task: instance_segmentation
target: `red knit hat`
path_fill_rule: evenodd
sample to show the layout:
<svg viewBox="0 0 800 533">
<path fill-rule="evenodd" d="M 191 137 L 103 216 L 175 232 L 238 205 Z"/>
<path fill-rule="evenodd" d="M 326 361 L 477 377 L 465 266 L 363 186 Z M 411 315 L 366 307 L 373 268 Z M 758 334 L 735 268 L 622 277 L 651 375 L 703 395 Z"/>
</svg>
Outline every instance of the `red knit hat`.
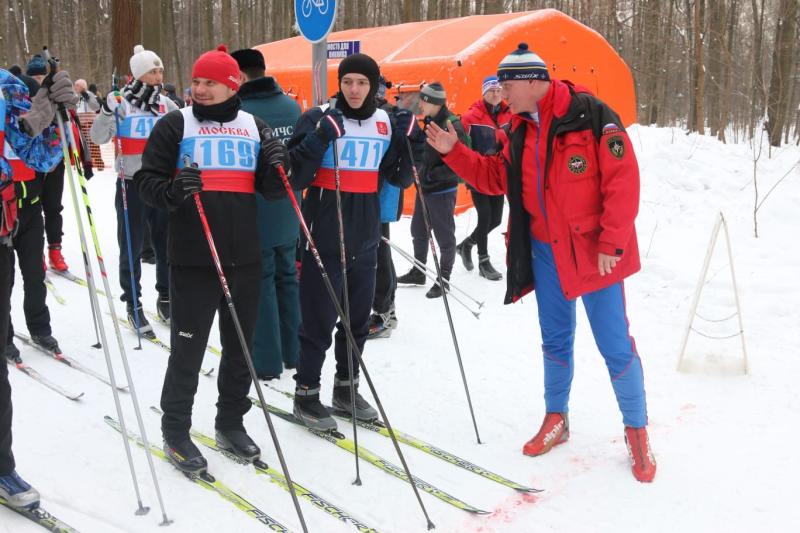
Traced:
<svg viewBox="0 0 800 533">
<path fill-rule="evenodd" d="M 227 52 L 227 48 L 224 44 L 220 44 L 215 50 L 206 52 L 199 56 L 193 65 L 192 74 L 192 78 L 205 78 L 213 80 L 223 84 L 238 92 L 240 84 L 240 71 L 237 61 Z"/>
</svg>

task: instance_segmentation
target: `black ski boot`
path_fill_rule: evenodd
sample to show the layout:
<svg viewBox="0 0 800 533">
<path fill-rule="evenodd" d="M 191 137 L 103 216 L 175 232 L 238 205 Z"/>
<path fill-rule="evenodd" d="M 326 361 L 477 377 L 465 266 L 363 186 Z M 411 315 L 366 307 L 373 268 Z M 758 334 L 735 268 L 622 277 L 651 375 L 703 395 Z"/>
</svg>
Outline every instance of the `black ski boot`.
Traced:
<svg viewBox="0 0 800 533">
<path fill-rule="evenodd" d="M 170 323 L 170 300 L 168 295 L 159 295 L 156 303 L 157 313 L 159 318 L 164 324 L 169 325 Z"/>
<path fill-rule="evenodd" d="M 31 335 L 31 339 L 34 343 L 51 352 L 56 353 L 61 353 L 57 340 L 53 336 L 48 334 L 49 335 Z"/>
<path fill-rule="evenodd" d="M 181 439 L 165 439 L 163 449 L 169 460 L 181 471 L 188 474 L 201 475 L 207 473 L 207 462 L 199 450 L 189 437 L 185 437 Z"/>
<path fill-rule="evenodd" d="M 443 292 L 441 287 L 437 281 L 428 291 L 425 296 L 430 299 L 438 298 L 441 297 Z M 449 276 L 443 276 L 444 284 L 445 289 L 449 291 Z"/>
<path fill-rule="evenodd" d="M 370 318 L 370 325 L 367 339 L 387 338 L 391 336 L 393 329 L 397 328 L 398 321 L 396 315 L 394 305 L 387 313 L 379 313 L 373 314 Z"/>
<path fill-rule="evenodd" d="M 226 450 L 251 463 L 260 459 L 260 449 L 249 436 L 244 429 L 230 430 L 224 430 L 216 429 L 216 443 L 219 448 Z"/>
<path fill-rule="evenodd" d="M 337 377 L 334 382 L 332 405 L 334 409 L 345 412 L 352 417 L 352 406 L 349 380 L 341 380 Z M 354 383 L 355 387 L 355 416 L 357 420 L 366 421 L 372 421 L 378 419 L 378 413 L 358 392 L 358 378 L 357 376 Z"/>
<path fill-rule="evenodd" d="M 495 270 L 495 269 L 491 263 L 488 255 L 479 255 L 479 275 L 487 279 L 487 280 L 496 281 L 501 280 L 503 277 L 501 273 Z"/>
<path fill-rule="evenodd" d="M 141 307 L 138 307 L 138 317 L 139 331 L 143 337 L 153 339 L 155 338 L 155 334 Z M 129 323 L 134 330 L 136 330 L 136 321 L 137 317 L 135 313 L 133 304 L 129 302 L 127 305 L 127 318 Z"/>
<path fill-rule="evenodd" d="M 316 430 L 326 432 L 336 430 L 337 426 L 336 422 L 331 416 L 327 409 L 321 403 L 319 397 L 320 388 L 318 387 L 312 389 L 300 386 L 296 386 L 293 413 L 296 418 L 307 427 Z"/>
<path fill-rule="evenodd" d="M 424 273 L 420 270 L 413 266 L 409 272 L 397 278 L 397 283 L 405 285 L 425 285 L 426 281 L 426 277 Z"/>
<path fill-rule="evenodd" d="M 471 254 L 472 247 L 476 244 L 471 235 L 459 243 L 456 248 L 457 252 L 461 258 L 464 266 L 468 272 L 474 270 L 474 264 L 472 259 Z"/>
<path fill-rule="evenodd" d="M 18 364 L 22 363 L 21 355 L 20 351 L 12 340 L 6 347 L 5 354 L 7 359 L 13 363 Z"/>
</svg>

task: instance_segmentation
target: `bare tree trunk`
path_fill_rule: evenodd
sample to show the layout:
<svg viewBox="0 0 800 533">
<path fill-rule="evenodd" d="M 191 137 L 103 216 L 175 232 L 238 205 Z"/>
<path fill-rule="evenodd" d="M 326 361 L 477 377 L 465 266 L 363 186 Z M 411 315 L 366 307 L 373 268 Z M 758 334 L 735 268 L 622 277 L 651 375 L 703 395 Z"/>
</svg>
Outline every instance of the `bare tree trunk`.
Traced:
<svg viewBox="0 0 800 533">
<path fill-rule="evenodd" d="M 439 5 L 438 7 L 439 0 L 428 0 L 427 12 L 424 20 L 434 20 L 438 17 Z"/>
<path fill-rule="evenodd" d="M 402 11 L 402 18 L 403 22 L 408 22 L 417 21 L 421 20 L 421 15 L 422 3 L 418 0 L 403 0 Z"/>
<path fill-rule="evenodd" d="M 754 35 L 753 45 L 751 89 L 751 116 L 749 128 L 749 137 L 754 138 L 756 123 L 760 120 L 763 115 L 763 106 L 765 90 L 764 85 L 762 59 L 763 39 L 765 0 L 761 0 L 760 10 L 756 0 L 751 0 L 754 22 L 753 36 Z"/>
<path fill-rule="evenodd" d="M 720 129 L 724 129 L 724 125 L 721 125 L 720 108 L 721 89 L 723 68 L 722 63 L 725 23 L 725 0 L 708 0 L 708 5 L 710 16 L 708 27 L 708 82 L 706 94 L 708 105 L 708 123 L 711 135 L 716 137 Z"/>
<path fill-rule="evenodd" d="M 688 100 L 689 104 L 689 111 L 687 119 L 687 129 L 690 131 L 695 131 L 694 121 L 696 112 L 695 107 L 696 101 L 694 97 L 694 90 L 696 83 L 694 63 L 695 51 L 695 35 L 694 28 L 695 24 L 691 0 L 684 0 L 684 7 L 686 18 L 686 34 L 688 41 L 688 45 L 687 50 L 690 57 L 687 61 L 689 77 L 690 96 Z"/>
<path fill-rule="evenodd" d="M 161 1 L 149 0 L 144 0 L 142 8 L 142 30 L 141 43 L 147 49 L 153 51 L 161 57 L 164 55 L 163 37 L 161 9 Z"/>
<path fill-rule="evenodd" d="M 703 107 L 703 99 L 705 84 L 705 71 L 703 59 L 703 51 L 705 27 L 705 0 L 695 0 L 694 11 L 694 84 L 693 89 L 694 109 L 695 113 L 693 118 L 692 131 L 704 132 L 705 118 Z"/>
<path fill-rule="evenodd" d="M 133 52 L 133 47 L 140 41 L 141 31 L 141 7 L 138 0 L 112 0 L 112 62 L 119 75 L 129 74 L 129 60 Z"/>
<path fill-rule="evenodd" d="M 233 36 L 232 32 L 233 28 L 231 0 L 221 0 L 221 16 L 222 42 L 229 46 L 232 51 L 239 48 L 238 43 L 233 43 Z M 264 16 L 265 20 L 268 17 Z"/>
<path fill-rule="evenodd" d="M 484 14 L 498 14 L 504 12 L 503 0 L 484 0 Z"/>
<path fill-rule="evenodd" d="M 785 123 L 787 102 L 791 86 L 791 77 L 794 65 L 793 55 L 795 46 L 795 36 L 797 24 L 798 0 L 781 0 L 779 8 L 770 84 L 768 99 L 768 120 L 766 125 L 771 146 L 780 146 L 783 128 Z"/>
<path fill-rule="evenodd" d="M 733 66 L 733 52 L 737 26 L 739 17 L 738 8 L 738 0 L 731 0 L 728 19 L 727 40 L 726 50 L 722 64 L 723 72 L 723 88 L 721 92 L 720 113 L 720 126 L 718 134 L 718 139 L 723 142 L 726 142 L 725 128 L 732 123 L 730 112 L 732 105 L 733 97 L 731 94 L 731 89 Z"/>
</svg>

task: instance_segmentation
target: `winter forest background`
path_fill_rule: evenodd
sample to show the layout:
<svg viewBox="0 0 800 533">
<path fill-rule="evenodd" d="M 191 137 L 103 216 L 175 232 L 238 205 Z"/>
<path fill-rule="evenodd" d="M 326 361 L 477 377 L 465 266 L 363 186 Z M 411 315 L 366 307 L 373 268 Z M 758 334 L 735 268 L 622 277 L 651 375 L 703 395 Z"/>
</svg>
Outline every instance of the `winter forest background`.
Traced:
<svg viewBox="0 0 800 533">
<path fill-rule="evenodd" d="M 645 125 L 674 126 L 707 133 L 727 142 L 768 134 L 770 144 L 800 143 L 800 0 L 572 0 L 550 1 L 526 0 L 340 0 L 334 30 L 389 25 L 414 21 L 547 8 L 559 9 L 602 34 L 621 55 L 633 72 L 638 100 L 638 122 Z M 124 73 L 134 44 L 140 42 L 159 53 L 166 65 L 166 79 L 181 88 L 188 82 L 188 71 L 196 55 L 224 41 L 233 50 L 294 36 L 292 0 L 1 0 L 6 9 L 0 41 L 0 65 L 22 64 L 46 43 L 75 78 L 82 77 L 107 91 L 114 64 Z"/>
</svg>

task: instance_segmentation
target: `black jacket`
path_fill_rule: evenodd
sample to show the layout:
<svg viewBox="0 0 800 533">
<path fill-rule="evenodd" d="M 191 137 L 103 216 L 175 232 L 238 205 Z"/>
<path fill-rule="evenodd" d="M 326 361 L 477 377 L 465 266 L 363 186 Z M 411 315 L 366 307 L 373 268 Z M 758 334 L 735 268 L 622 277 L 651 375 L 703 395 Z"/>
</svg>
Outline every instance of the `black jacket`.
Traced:
<svg viewBox="0 0 800 533">
<path fill-rule="evenodd" d="M 323 114 L 319 107 L 314 107 L 302 115 L 288 144 L 293 172 L 291 180 L 293 188 L 300 190 L 308 188 L 303 204 L 303 214 L 319 252 L 324 255 L 339 255 L 338 219 L 337 215 L 335 191 L 310 186 L 314 180 L 328 146 L 316 132 L 316 126 Z M 377 247 L 380 237 L 381 220 L 378 193 L 359 193 L 341 192 L 343 221 L 347 254 L 355 255 Z M 412 183 L 411 162 L 403 135 L 395 126 L 393 116 L 389 115 L 392 126 L 392 139 L 379 167 L 379 180 L 386 180 L 399 187 L 406 188 Z"/>
<path fill-rule="evenodd" d="M 442 161 L 441 154 L 429 145 L 425 143 L 425 153 L 421 166 L 420 179 L 423 191 L 427 193 L 434 193 L 456 188 L 459 182 L 459 176 L 448 166 Z M 440 111 L 431 121 L 436 123 L 439 127 L 446 129 L 448 119 L 456 131 L 460 141 L 466 145 L 471 146 L 470 138 L 465 132 L 459 118 L 443 106 Z"/>
<path fill-rule="evenodd" d="M 172 111 L 159 120 L 153 128 L 142 156 L 142 165 L 133 178 L 142 198 L 149 205 L 169 212 L 168 240 L 168 260 L 171 265 L 208 266 L 213 265 L 208 245 L 195 203 L 191 197 L 177 205 L 167 196 L 179 157 L 179 145 L 183 136 L 183 116 L 180 111 Z M 256 221 L 256 207 L 255 194 L 213 191 L 200 193 L 204 209 L 222 265 L 241 265 L 261 262 L 261 251 Z M 256 190 L 269 198 L 280 197 L 282 189 L 276 170 L 262 162 L 259 157 L 256 170 Z M 235 102 L 229 101 L 229 116 L 213 122 L 226 122 L 234 118 L 239 109 L 239 97 L 235 96 Z M 260 133 L 266 124 L 256 117 L 255 121 Z M 192 106 L 197 119 L 198 112 L 202 113 L 202 106 Z"/>
</svg>

